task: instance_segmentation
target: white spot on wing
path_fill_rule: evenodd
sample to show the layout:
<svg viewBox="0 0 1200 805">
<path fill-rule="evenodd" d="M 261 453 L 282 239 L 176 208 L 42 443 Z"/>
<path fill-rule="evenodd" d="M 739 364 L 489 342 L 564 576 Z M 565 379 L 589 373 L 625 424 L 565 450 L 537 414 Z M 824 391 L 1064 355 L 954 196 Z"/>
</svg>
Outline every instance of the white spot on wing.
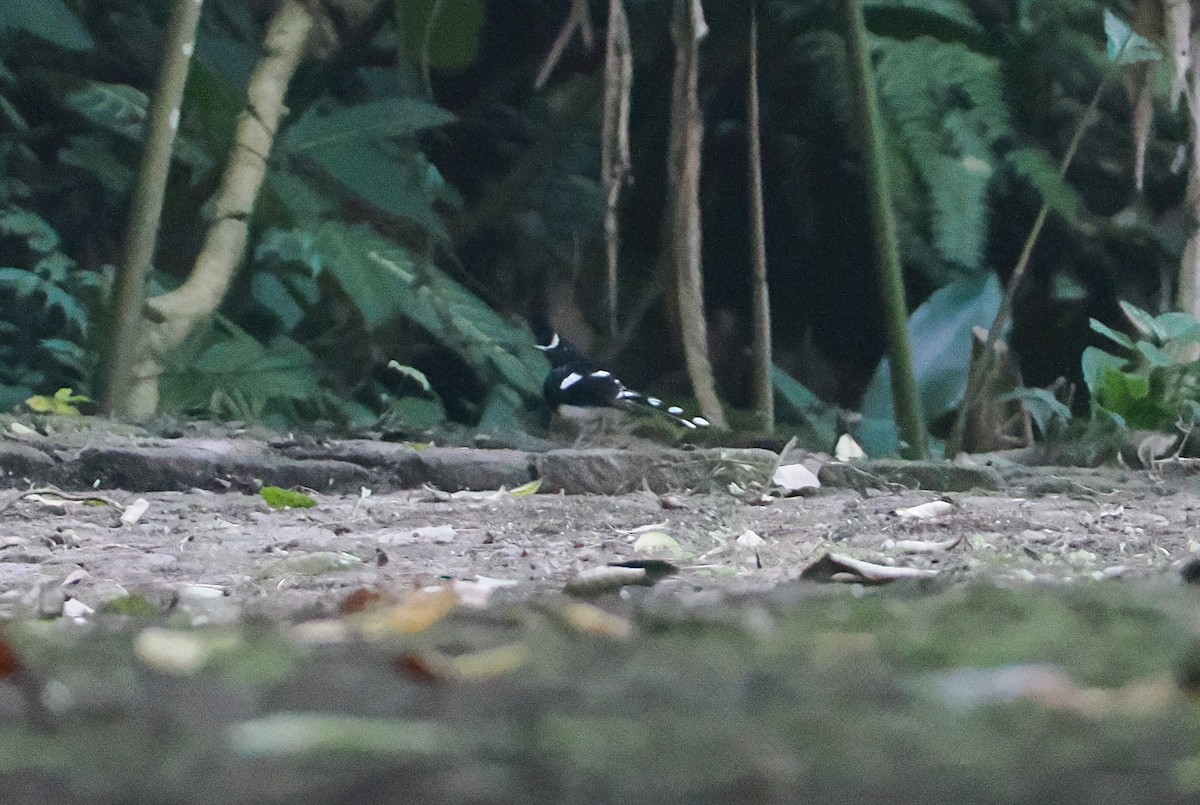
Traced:
<svg viewBox="0 0 1200 805">
<path fill-rule="evenodd" d="M 683 414 L 683 409 L 677 406 L 672 406 L 667 409 L 668 413 L 678 416 Z"/>
<path fill-rule="evenodd" d="M 662 403 L 661 399 L 653 397 L 648 397 L 650 398 L 646 398 L 646 403 L 654 407 L 661 407 Z"/>
<path fill-rule="evenodd" d="M 697 426 L 702 427 L 710 427 L 710 422 L 704 418 L 699 416 L 697 416 L 692 418 L 692 422 Z"/>
<path fill-rule="evenodd" d="M 583 379 L 583 376 L 577 373 L 572 372 L 561 381 L 559 386 L 560 390 L 564 390 Z"/>
<path fill-rule="evenodd" d="M 180 111 L 178 107 L 171 111 L 169 122 L 170 127 L 174 132 L 178 129 L 180 118 Z"/>
<path fill-rule="evenodd" d="M 591 377 L 598 378 L 608 378 L 612 377 L 611 372 L 604 370 L 598 370 L 591 373 Z"/>
<path fill-rule="evenodd" d="M 641 396 L 637 392 L 626 389 L 622 389 L 617 396 L 618 399 L 637 399 Z"/>
</svg>

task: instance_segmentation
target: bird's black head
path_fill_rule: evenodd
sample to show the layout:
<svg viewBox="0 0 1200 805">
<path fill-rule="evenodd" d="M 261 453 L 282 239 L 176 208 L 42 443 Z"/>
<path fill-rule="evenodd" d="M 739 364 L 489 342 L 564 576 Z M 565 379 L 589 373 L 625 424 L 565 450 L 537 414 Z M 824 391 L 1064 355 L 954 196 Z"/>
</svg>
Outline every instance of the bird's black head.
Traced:
<svg viewBox="0 0 1200 805">
<path fill-rule="evenodd" d="M 548 326 L 544 325 L 534 325 L 534 331 L 537 348 L 545 353 L 552 366 L 556 368 L 581 359 L 582 355 L 572 343 L 561 338 L 558 333 Z"/>
</svg>

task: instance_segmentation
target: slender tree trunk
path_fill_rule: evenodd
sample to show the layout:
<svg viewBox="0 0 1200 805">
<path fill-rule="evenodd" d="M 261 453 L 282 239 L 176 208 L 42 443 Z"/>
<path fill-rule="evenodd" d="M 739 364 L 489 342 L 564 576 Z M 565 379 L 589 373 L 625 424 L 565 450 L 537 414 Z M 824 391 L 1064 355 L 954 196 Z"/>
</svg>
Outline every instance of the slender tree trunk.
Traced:
<svg viewBox="0 0 1200 805">
<path fill-rule="evenodd" d="M 120 399 L 116 411 L 133 419 L 144 418 L 156 411 L 165 357 L 215 314 L 243 258 L 254 205 L 267 169 L 267 162 L 284 110 L 283 100 L 289 83 L 306 50 L 315 20 L 302 4 L 293 0 L 284 0 L 271 20 L 264 39 L 264 53 L 250 79 L 246 111 L 241 114 L 236 130 L 230 158 L 215 200 L 215 216 L 192 271 L 182 287 L 146 301 L 144 335 L 138 342 L 138 357 L 132 371 L 129 387 Z"/>
<path fill-rule="evenodd" d="M 182 99 L 194 46 L 203 0 L 175 0 L 167 30 L 158 84 L 150 103 L 147 119 L 146 144 L 134 190 L 125 238 L 123 262 L 116 276 L 113 297 L 111 338 L 103 356 L 101 407 L 105 413 L 124 412 L 126 399 L 132 387 L 131 374 L 142 338 L 146 280 L 152 264 L 161 217 L 173 146 L 180 121 Z"/>
<path fill-rule="evenodd" d="M 753 296 L 752 300 L 754 383 L 755 404 L 763 427 L 768 431 L 773 430 L 775 420 L 773 386 L 771 376 L 772 354 L 772 338 L 768 284 L 767 279 L 765 217 L 763 191 L 759 93 L 758 84 L 758 28 L 756 2 L 751 1 L 751 13 L 747 113 L 748 162 L 751 220 L 753 273 Z"/>
<path fill-rule="evenodd" d="M 619 224 L 619 203 L 621 192 L 629 177 L 630 170 L 629 117 L 632 82 L 632 60 L 628 25 L 624 9 L 624 0 L 610 0 L 606 47 L 604 113 L 602 131 L 602 176 L 606 189 L 606 206 L 604 219 L 607 271 L 606 277 L 608 337 L 611 341 L 616 338 L 618 330 L 618 268 L 620 247 Z"/>
<path fill-rule="evenodd" d="M 699 46 L 707 31 L 700 0 L 676 0 L 671 30 L 677 54 L 673 86 L 668 174 L 672 194 L 670 224 L 671 250 L 685 359 L 690 379 L 703 416 L 715 427 L 728 428 L 716 391 L 708 351 L 701 265 L 701 220 L 699 196 L 703 123 L 698 100 Z"/>
<path fill-rule="evenodd" d="M 865 144 L 871 216 L 888 337 L 888 349 L 895 414 L 901 437 L 907 444 L 904 455 L 915 458 L 927 458 L 927 440 L 922 408 L 914 373 L 908 329 L 908 313 L 899 252 L 894 210 L 890 198 L 887 164 L 875 84 L 862 9 L 862 0 L 843 0 L 850 76 L 854 91 L 862 140 Z"/>
</svg>

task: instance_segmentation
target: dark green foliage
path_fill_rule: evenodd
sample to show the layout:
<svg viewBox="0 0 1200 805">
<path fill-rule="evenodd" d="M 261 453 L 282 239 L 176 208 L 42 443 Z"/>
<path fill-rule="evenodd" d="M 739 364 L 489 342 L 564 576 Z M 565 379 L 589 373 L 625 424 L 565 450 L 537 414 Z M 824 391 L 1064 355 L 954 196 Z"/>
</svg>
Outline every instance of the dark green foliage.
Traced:
<svg viewBox="0 0 1200 805">
<path fill-rule="evenodd" d="M 923 222 L 908 222 L 927 234 L 942 260 L 966 270 L 981 269 L 987 226 L 987 194 L 989 181 L 996 167 L 995 143 L 1009 133 L 1008 111 L 1003 101 L 998 62 L 959 43 L 945 43 L 926 36 L 908 41 L 880 39 L 878 69 L 881 100 L 899 134 L 919 186 L 901 188 L 926 198 L 927 216 Z"/>
<path fill-rule="evenodd" d="M 27 209 L 0 205 L 0 257 L 26 267 L 11 265 L 0 267 L 0 408 L 9 407 L 38 392 L 51 393 L 62 386 L 85 385 L 90 368 L 90 358 L 83 346 L 88 338 L 92 313 L 104 284 L 99 274 L 78 270 L 74 261 L 63 253 L 57 234 L 47 221 Z"/>
<path fill-rule="evenodd" d="M 1173 429 L 1177 426 L 1190 429 L 1200 413 L 1200 323 L 1190 316 L 1179 313 L 1168 313 L 1155 317 L 1128 303 L 1121 305 L 1141 337 L 1137 342 L 1093 319 L 1093 329 L 1115 343 L 1124 355 L 1116 355 L 1096 347 L 1088 347 L 1082 358 L 1083 375 L 1092 399 L 1093 416 L 1102 415 L 1110 417 L 1120 425 L 1134 429 Z"/>
<path fill-rule="evenodd" d="M 543 359 L 530 348 L 523 320 L 549 311 L 601 333 L 604 189 L 599 179 L 600 58 L 572 39 L 544 90 L 533 91 L 532 80 L 562 26 L 567 3 L 403 0 L 378 10 L 361 29 L 338 31 L 345 48 L 297 73 L 253 219 L 246 263 L 215 323 L 172 357 L 162 396 L 164 408 L 208 416 L 420 428 L 450 418 L 493 429 L 521 427 L 538 400 Z M 1156 281 L 1176 255 L 1156 216 L 1179 199 L 1182 180 L 1167 170 L 1173 142 L 1165 138 L 1146 170 L 1152 210 L 1130 209 L 1115 228 L 1105 218 L 1125 203 L 1112 172 L 1130 153 L 1121 101 L 1104 104 L 1072 174 L 1057 175 L 1064 142 L 1107 63 L 1102 43 L 1125 35 L 1097 0 L 1029 0 L 1006 10 L 960 0 L 867 0 L 865 12 L 886 124 L 902 248 L 912 304 L 967 275 L 979 279 L 1010 269 L 1036 207 L 1045 200 L 1062 230 L 1083 241 L 1103 225 L 1112 277 L 1139 270 Z M 110 265 L 117 263 L 167 8 L 166 4 L 8 0 L 0 18 L 0 408 L 67 387 L 92 395 L 93 346 L 107 335 L 99 307 Z M 821 401 L 780 371 L 776 379 L 789 415 L 816 446 L 827 447 L 832 411 L 823 401 L 854 407 L 881 351 L 858 138 L 851 122 L 844 47 L 832 0 L 765 0 L 759 7 L 768 249 L 779 365 L 808 380 L 801 357 L 810 345 L 834 364 L 841 387 L 820 388 Z M 668 30 L 670 3 L 628 2 L 634 43 L 633 180 L 623 196 L 618 318 L 633 335 L 599 349 L 628 344 L 629 352 L 606 355 L 623 378 L 651 393 L 667 393 L 679 361 L 662 292 L 665 137 L 673 55 Z M 196 259 L 265 22 L 248 3 L 208 0 L 187 85 L 152 284 L 155 293 L 178 286 Z M 707 301 L 732 323 L 714 358 L 726 403 L 742 406 L 747 260 L 744 152 L 745 3 L 711 0 L 701 91 L 706 119 L 703 196 Z M 943 345 L 913 323 L 931 419 L 954 402 L 969 340 Z M 963 322 L 984 323 L 976 294 L 948 293 L 932 302 L 951 336 L 966 339 Z M 1074 244 L 1036 251 L 1033 272 L 1056 272 Z M 1122 62 L 1154 55 L 1136 38 L 1120 55 Z M 395 370 L 375 376 L 391 362 L 419 373 L 428 387 Z M 602 43 L 604 16 L 595 2 L 593 22 Z M 1181 137 L 1181 118 L 1159 129 Z M 1077 280 L 1080 300 L 1094 288 Z"/>
<path fill-rule="evenodd" d="M 960 403 L 965 392 L 970 360 L 973 327 L 990 325 L 1000 307 L 1001 288 L 994 274 L 976 274 L 961 279 L 940 289 L 919 306 L 910 319 L 909 327 L 914 349 L 914 364 L 926 416 L 931 420 L 941 417 Z M 863 398 L 862 445 L 869 455 L 891 455 L 895 450 L 897 436 L 892 415 L 889 370 L 886 361 L 881 364 Z"/>
<path fill-rule="evenodd" d="M 4 8 L 0 8 L 0 36 L 11 36 L 16 32 L 23 32 L 52 43 L 68 51 L 87 51 L 96 46 L 93 38 L 64 0 L 5 0 Z"/>
</svg>

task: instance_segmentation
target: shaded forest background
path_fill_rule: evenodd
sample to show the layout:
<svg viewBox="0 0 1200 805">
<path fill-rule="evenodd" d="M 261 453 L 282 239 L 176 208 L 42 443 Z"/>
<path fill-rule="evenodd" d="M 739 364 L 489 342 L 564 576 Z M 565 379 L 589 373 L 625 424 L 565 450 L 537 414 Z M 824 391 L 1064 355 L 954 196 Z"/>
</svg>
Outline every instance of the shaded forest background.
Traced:
<svg viewBox="0 0 1200 805">
<path fill-rule="evenodd" d="M 494 431 L 539 428 L 545 359 L 534 348 L 529 323 L 550 322 L 613 367 L 629 385 L 680 403 L 690 398 L 669 249 L 672 222 L 668 156 L 676 49 L 672 36 L 673 3 L 627 0 L 630 40 L 629 179 L 620 196 L 615 310 L 609 311 L 602 148 L 608 2 L 505 0 L 333 0 L 303 4 L 317 25 L 287 92 L 284 117 L 249 224 L 247 255 L 216 316 L 165 356 L 159 412 L 292 426 L 312 421 L 413 434 L 448 421 Z M 921 400 L 934 434 L 945 436 L 966 384 L 972 325 L 990 325 L 1040 208 L 1051 210 L 1016 299 L 1011 341 L 1025 386 L 1044 388 L 1064 376 L 1078 392 L 1062 399 L 1078 413 L 1088 410 L 1084 348 L 1111 343 L 1088 320 L 1134 334 L 1120 300 L 1157 314 L 1171 307 L 1191 222 L 1186 208 L 1188 112 L 1170 110 L 1170 68 L 1157 73 L 1142 189 L 1135 186 L 1135 86 L 1114 76 L 1105 13 L 1134 20 L 1135 4 L 1070 0 L 867 0 L 864 9 L 882 116 Z M 113 330 L 107 302 L 121 252 L 172 5 L 164 0 L 8 0 L 0 11 L 0 409 L 64 389 L 98 400 L 101 356 Z M 860 129 L 856 123 L 839 0 L 761 0 L 756 7 L 763 206 L 778 421 L 819 448 L 832 444 L 837 409 L 861 409 L 873 452 L 894 450 L 889 383 L 878 368 L 885 341 Z M 697 84 L 704 131 L 699 199 L 708 350 L 718 393 L 734 427 L 755 429 L 751 350 L 753 250 L 747 108 L 752 16 L 745 0 L 708 0 Z M 186 84 L 148 293 L 166 294 L 189 276 L 213 219 L 213 205 L 267 25 L 280 3 L 205 0 Z M 1058 168 L 1098 88 L 1097 109 L 1064 178 Z M 59 395 L 67 409 L 88 404 Z"/>
</svg>

